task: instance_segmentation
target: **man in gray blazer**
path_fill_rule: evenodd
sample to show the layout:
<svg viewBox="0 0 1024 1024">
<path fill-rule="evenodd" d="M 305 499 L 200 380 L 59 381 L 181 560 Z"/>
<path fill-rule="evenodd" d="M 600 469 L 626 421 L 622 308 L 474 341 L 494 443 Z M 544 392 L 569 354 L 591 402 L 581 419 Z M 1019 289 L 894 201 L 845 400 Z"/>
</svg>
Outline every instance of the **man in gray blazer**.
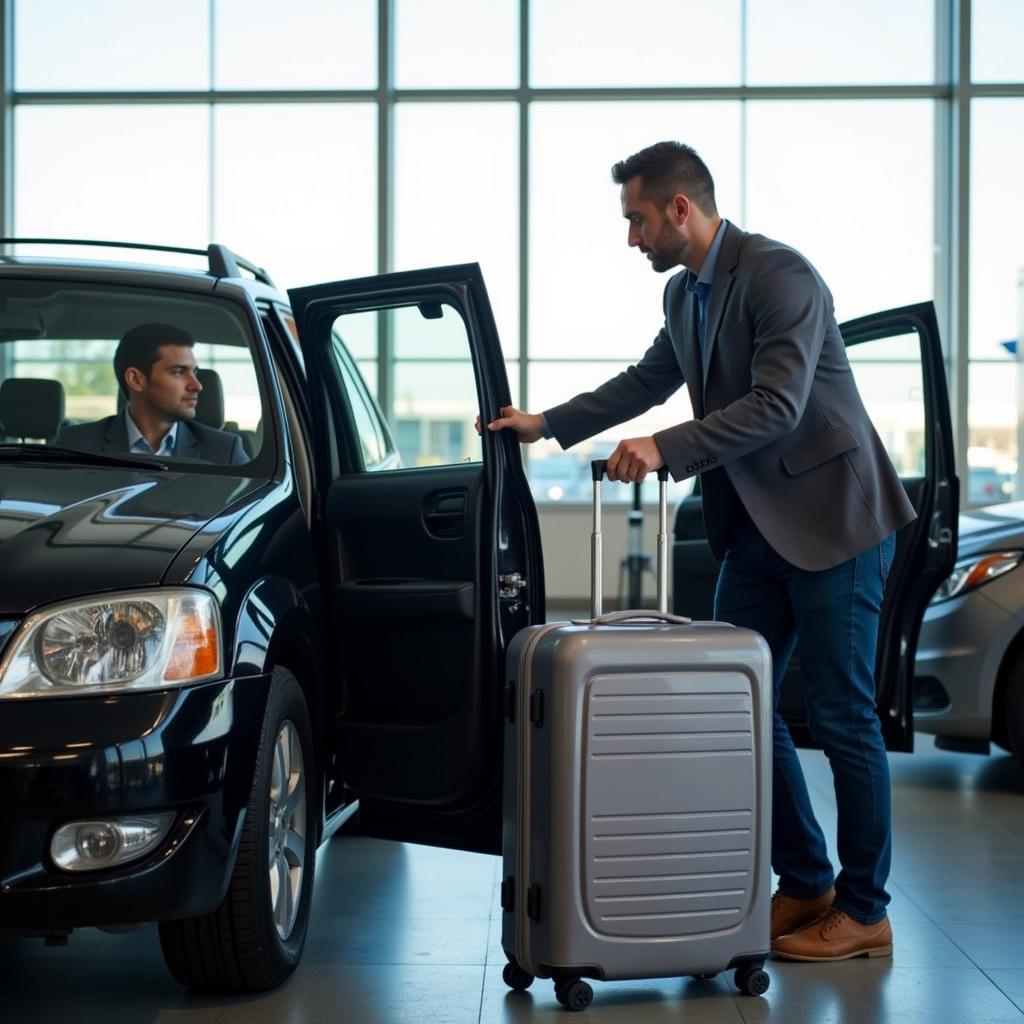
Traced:
<svg viewBox="0 0 1024 1024">
<path fill-rule="evenodd" d="M 701 473 L 705 524 L 712 551 L 723 562 L 716 592 L 715 617 L 762 632 L 772 649 L 776 700 L 792 650 L 799 641 L 809 726 L 830 760 L 835 782 L 841 871 L 835 877 L 788 728 L 775 712 L 772 863 L 781 883 L 772 901 L 772 946 L 777 955 L 806 961 L 892 954 L 885 887 L 891 859 L 891 817 L 888 766 L 874 701 L 874 667 L 880 605 L 894 549 L 894 532 L 916 515 L 859 396 L 833 312 L 832 295 L 812 265 L 798 251 L 765 237 L 746 233 L 717 214 L 712 175 L 691 147 L 663 141 L 614 165 L 630 245 L 646 255 L 657 273 L 683 266 L 668 282 L 664 295 L 665 324 L 641 360 L 596 389 L 537 415 L 506 407 L 488 429 L 513 428 L 525 443 L 552 436 L 565 448 L 665 401 L 686 383 L 695 417 L 650 436 L 622 440 L 608 460 L 609 478 L 635 482 L 666 464 L 675 480 Z"/>
<path fill-rule="evenodd" d="M 220 464 L 238 465 L 248 461 L 239 436 L 195 421 L 196 408 L 202 385 L 196 376 L 197 364 L 193 351 L 195 340 L 189 332 L 170 324 L 147 323 L 131 328 L 121 340 L 114 355 L 114 371 L 127 404 L 123 412 L 95 422 L 64 427 L 55 440 L 55 444 L 86 451 L 130 453 L 194 459 Z"/>
</svg>

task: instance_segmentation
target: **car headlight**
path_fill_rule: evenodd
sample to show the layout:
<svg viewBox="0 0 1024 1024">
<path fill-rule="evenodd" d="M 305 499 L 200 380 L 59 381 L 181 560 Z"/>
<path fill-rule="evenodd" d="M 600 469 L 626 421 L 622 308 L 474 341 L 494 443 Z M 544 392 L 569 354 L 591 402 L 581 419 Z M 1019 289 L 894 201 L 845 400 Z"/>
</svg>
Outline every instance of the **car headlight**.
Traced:
<svg viewBox="0 0 1024 1024">
<path fill-rule="evenodd" d="M 221 631 L 219 607 L 213 596 L 205 591 L 181 588 L 162 588 L 88 598 L 49 607 L 26 618 L 10 641 L 0 665 L 0 698 L 72 695 L 87 692 L 140 690 L 184 686 L 221 675 Z"/>
<path fill-rule="evenodd" d="M 1010 551 L 977 555 L 958 560 L 953 571 L 937 589 L 930 602 L 936 604 L 961 595 L 986 583 L 1016 568 L 1024 557 L 1024 552 Z"/>
</svg>

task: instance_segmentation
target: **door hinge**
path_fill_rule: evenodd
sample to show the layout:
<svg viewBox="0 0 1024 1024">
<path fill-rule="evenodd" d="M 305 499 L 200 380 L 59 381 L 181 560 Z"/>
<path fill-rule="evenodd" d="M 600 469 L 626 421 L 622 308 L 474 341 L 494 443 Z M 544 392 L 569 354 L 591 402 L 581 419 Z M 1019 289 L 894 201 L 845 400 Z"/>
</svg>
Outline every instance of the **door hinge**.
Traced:
<svg viewBox="0 0 1024 1024">
<path fill-rule="evenodd" d="M 527 580 L 518 570 L 510 573 L 501 574 L 498 576 L 499 590 L 499 597 L 503 599 L 513 599 L 519 596 L 520 591 L 526 588 L 527 584 Z"/>
<path fill-rule="evenodd" d="M 511 912 L 514 910 L 514 876 L 508 876 L 501 882 L 501 907 L 504 912 Z"/>
<path fill-rule="evenodd" d="M 510 722 L 515 722 L 515 681 L 511 680 L 504 686 L 504 714 L 506 719 Z"/>
<path fill-rule="evenodd" d="M 540 922 L 541 912 L 541 887 L 537 884 L 532 884 L 527 891 L 527 915 L 530 920 L 536 923 Z"/>
<path fill-rule="evenodd" d="M 530 703 L 529 716 L 530 720 L 535 726 L 540 727 L 543 723 L 544 701 L 544 692 L 540 689 L 536 689 L 530 697 Z"/>
</svg>

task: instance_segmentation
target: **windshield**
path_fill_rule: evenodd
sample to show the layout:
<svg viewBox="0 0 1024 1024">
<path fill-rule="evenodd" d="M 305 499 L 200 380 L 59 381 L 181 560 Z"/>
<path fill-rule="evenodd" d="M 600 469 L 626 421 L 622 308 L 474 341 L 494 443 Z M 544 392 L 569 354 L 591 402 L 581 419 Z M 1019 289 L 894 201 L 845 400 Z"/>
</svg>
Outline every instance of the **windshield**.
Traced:
<svg viewBox="0 0 1024 1024">
<path fill-rule="evenodd" d="M 0 442 L 6 457 L 57 459 L 66 451 L 68 462 L 88 462 L 91 456 L 162 461 L 178 471 L 238 470 L 249 474 L 263 447 L 264 412 L 248 325 L 240 309 L 225 300 L 148 289 L 101 287 L 82 282 L 0 281 Z"/>
</svg>

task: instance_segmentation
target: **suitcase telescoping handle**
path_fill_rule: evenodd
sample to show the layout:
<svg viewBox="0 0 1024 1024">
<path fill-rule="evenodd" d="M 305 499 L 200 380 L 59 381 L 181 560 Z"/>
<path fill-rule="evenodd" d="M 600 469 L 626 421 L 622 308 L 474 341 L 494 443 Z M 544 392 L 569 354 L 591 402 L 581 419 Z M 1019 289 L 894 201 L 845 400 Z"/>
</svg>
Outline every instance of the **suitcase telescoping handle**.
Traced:
<svg viewBox="0 0 1024 1024">
<path fill-rule="evenodd" d="M 595 460 L 591 462 L 593 485 L 593 527 L 591 541 L 592 564 L 591 569 L 591 605 L 592 621 L 602 617 L 602 598 L 603 582 L 602 578 L 601 483 L 606 473 L 607 460 Z M 668 621 L 679 621 L 679 617 L 671 616 L 667 609 L 667 492 L 668 470 L 666 466 L 657 471 L 659 486 L 659 523 L 657 539 L 657 576 L 658 614 L 648 613 L 643 617 L 664 619 Z M 637 612 L 613 616 L 616 621 L 640 617 Z M 604 622 L 614 618 L 610 615 Z"/>
</svg>

